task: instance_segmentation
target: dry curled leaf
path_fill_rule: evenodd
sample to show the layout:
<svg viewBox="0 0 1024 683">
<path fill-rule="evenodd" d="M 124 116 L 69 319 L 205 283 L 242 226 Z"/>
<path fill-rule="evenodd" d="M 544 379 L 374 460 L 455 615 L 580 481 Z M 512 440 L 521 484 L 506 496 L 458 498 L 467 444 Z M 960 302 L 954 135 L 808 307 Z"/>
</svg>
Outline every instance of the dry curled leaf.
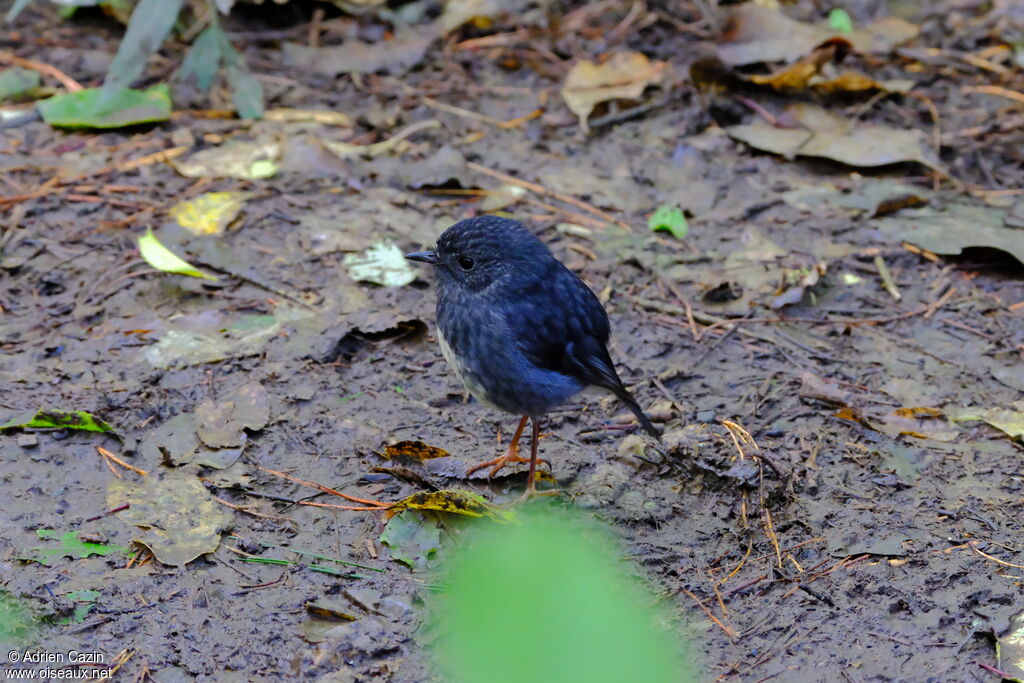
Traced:
<svg viewBox="0 0 1024 683">
<path fill-rule="evenodd" d="M 568 106 L 579 119 L 581 127 L 585 132 L 589 131 L 587 120 L 594 108 L 600 103 L 615 100 L 637 100 L 647 87 L 660 83 L 664 77 L 668 64 L 662 61 L 651 61 L 640 52 L 622 52 L 614 54 L 604 62 L 599 64 L 586 60 L 577 63 L 570 70 L 561 89 L 561 93 Z"/>
</svg>

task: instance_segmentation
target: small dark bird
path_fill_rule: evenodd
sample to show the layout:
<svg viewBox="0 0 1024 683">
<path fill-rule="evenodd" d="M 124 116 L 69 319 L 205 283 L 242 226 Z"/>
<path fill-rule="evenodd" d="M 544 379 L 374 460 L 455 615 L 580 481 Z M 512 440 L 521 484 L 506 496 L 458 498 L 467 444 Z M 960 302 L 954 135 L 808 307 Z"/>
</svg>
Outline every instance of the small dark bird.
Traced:
<svg viewBox="0 0 1024 683">
<path fill-rule="evenodd" d="M 437 337 L 444 356 L 471 394 L 485 404 L 522 416 L 506 454 L 472 468 L 469 473 L 491 466 L 491 476 L 510 463 L 530 463 L 526 495 L 534 495 L 540 418 L 591 384 L 608 389 L 629 407 L 645 430 L 655 438 L 659 433 L 619 378 L 607 351 L 610 327 L 606 311 L 590 288 L 553 256 L 547 246 L 517 221 L 490 215 L 463 220 L 448 228 L 438 239 L 435 250 L 407 254 L 405 258 L 434 265 L 437 273 Z M 528 418 L 533 418 L 530 460 L 518 457 L 518 442 Z"/>
</svg>

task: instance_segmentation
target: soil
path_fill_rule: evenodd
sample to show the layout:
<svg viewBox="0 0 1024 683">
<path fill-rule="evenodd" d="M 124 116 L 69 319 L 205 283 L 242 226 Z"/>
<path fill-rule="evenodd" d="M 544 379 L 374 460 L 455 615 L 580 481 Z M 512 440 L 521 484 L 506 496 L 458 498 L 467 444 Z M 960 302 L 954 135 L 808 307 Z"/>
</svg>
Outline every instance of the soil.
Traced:
<svg viewBox="0 0 1024 683">
<path fill-rule="evenodd" d="M 1024 184 L 1022 127 L 1001 127 L 1021 104 L 964 91 L 995 76 L 963 60 L 1014 26 L 979 3 L 927 3 L 899 10 L 923 30 L 915 45 L 936 51 L 866 60 L 876 79 L 911 74 L 926 97 L 827 100 L 828 108 L 873 123 L 935 131 L 929 105 L 937 107 L 942 160 L 949 178 L 911 162 L 868 169 L 761 153 L 729 138 L 722 127 L 758 116 L 730 91 L 698 92 L 689 82 L 688 67 L 714 47 L 715 33 L 696 4 L 604 2 L 596 10 L 552 4 L 564 31 L 529 27 L 529 38 L 469 50 L 459 42 L 517 30 L 511 18 L 488 29 L 469 27 L 432 44 L 421 61 L 352 76 L 314 74 L 284 60 L 281 42 L 307 43 L 314 3 L 237 8 L 225 26 L 264 86 L 268 108 L 326 109 L 351 115 L 352 125 L 218 118 L 203 111 L 231 107 L 219 83 L 211 96 L 177 87 L 172 121 L 108 132 L 55 130 L 39 121 L 3 131 L 0 422 L 37 409 L 84 410 L 105 420 L 123 437 L 77 430 L 8 430 L 0 439 L 2 589 L 37 616 L 36 647 L 120 656 L 122 680 L 436 680 L 420 627 L 437 558 L 414 572 L 380 542 L 384 515 L 300 504 L 347 502 L 267 471 L 278 471 L 365 499 L 396 501 L 425 488 L 469 488 L 501 502 L 521 492 L 525 474 L 465 477 L 466 465 L 498 455 L 515 422 L 469 399 L 437 349 L 429 274 L 401 288 L 354 282 L 343 258 L 386 238 L 407 252 L 429 246 L 445 226 L 481 211 L 481 190 L 499 191 L 502 173 L 536 185 L 504 211 L 525 222 L 607 302 L 619 372 L 667 432 L 661 445 L 639 435 L 625 407 L 596 392 L 549 415 L 541 448 L 566 496 L 545 504 L 583 509 L 612 525 L 633 564 L 673 608 L 680 633 L 694 642 L 706 681 L 996 681 L 996 640 L 1024 607 L 1024 449 L 1005 430 L 965 413 L 1012 409 L 1024 396 L 1024 266 L 1005 252 L 976 248 L 948 258 L 907 246 L 872 215 L 879 200 L 911 190 L 941 214 L 957 203 L 1012 212 Z M 178 567 L 152 559 L 126 509 L 112 514 L 117 490 L 143 478 L 98 454 L 98 446 L 153 477 L 202 476 L 217 524 L 215 548 Z M 0 41 L 20 57 L 53 65 L 86 85 L 99 85 L 123 29 L 96 10 L 66 20 L 35 2 Z M 672 66 L 671 85 L 637 111 L 596 111 L 586 135 L 560 99 L 559 86 L 572 62 L 617 50 L 639 50 Z M 183 146 L 186 155 L 233 140 L 276 140 L 288 148 L 270 179 L 187 178 L 149 155 Z M 249 192 L 239 219 L 220 237 L 195 237 L 167 214 L 181 200 L 214 191 Z M 140 259 L 135 240 L 147 229 L 218 282 L 157 272 Z M 323 139 L 368 145 L 430 118 L 400 154 L 340 159 L 324 151 Z M 379 40 L 388 24 L 372 13 L 355 20 L 332 9 L 320 21 L 325 46 L 353 36 Z M 136 556 L 57 553 L 39 529 L 138 551 Z M 689 208 L 689 233 L 682 239 L 647 230 L 647 216 L 664 203 Z M 418 440 L 452 454 L 438 465 L 384 459 L 387 444 Z M 175 445 L 182 423 L 235 427 L 236 443 Z M 248 556 L 302 560 L 293 549 L 359 564 L 328 575 L 306 565 L 255 564 Z M 308 604 L 326 600 L 350 610 L 352 619 L 324 636 L 311 623 Z M 188 47 L 172 39 L 136 86 L 168 79 Z M 859 23 L 898 10 L 881 1 L 846 8 Z M 246 423 L 237 412 L 252 394 L 270 419 Z M 789 9 L 796 17 L 820 19 L 822 9 L 804 1 Z M 758 94 L 770 110 L 803 96 Z M 1000 82 L 1021 91 L 1021 68 Z M 187 332 L 199 348 L 169 343 Z"/>
</svg>

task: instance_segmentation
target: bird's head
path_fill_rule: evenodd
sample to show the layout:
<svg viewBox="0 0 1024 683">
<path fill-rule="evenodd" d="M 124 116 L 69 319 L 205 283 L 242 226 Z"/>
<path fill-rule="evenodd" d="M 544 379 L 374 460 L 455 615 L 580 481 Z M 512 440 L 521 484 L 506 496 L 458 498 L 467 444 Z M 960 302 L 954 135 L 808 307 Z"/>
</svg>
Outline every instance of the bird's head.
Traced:
<svg viewBox="0 0 1024 683">
<path fill-rule="evenodd" d="M 434 250 L 406 254 L 406 259 L 435 265 L 440 286 L 461 291 L 477 292 L 517 275 L 521 277 L 547 268 L 554 259 L 547 247 L 516 220 L 488 215 L 464 220 L 449 227 L 439 238 Z"/>
</svg>

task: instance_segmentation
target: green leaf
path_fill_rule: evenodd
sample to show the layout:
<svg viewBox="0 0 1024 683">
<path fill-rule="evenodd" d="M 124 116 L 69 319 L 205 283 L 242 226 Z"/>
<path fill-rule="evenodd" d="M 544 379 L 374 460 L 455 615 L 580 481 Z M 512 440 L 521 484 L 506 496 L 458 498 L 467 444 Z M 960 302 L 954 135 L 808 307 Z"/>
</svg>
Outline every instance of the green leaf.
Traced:
<svg viewBox="0 0 1024 683">
<path fill-rule="evenodd" d="M 108 100 L 102 100 L 101 89 L 89 88 L 69 93 L 63 93 L 37 103 L 36 107 L 45 122 L 56 127 L 79 128 L 112 128 L 168 120 L 171 112 L 171 103 L 168 87 L 162 83 L 144 91 L 123 89 Z"/>
<path fill-rule="evenodd" d="M 648 221 L 648 228 L 652 231 L 663 231 L 668 232 L 678 239 L 684 239 L 688 233 L 688 223 L 683 212 L 678 206 L 668 205 L 663 205 L 656 210 L 650 217 Z"/>
<path fill-rule="evenodd" d="M 102 97 L 104 106 L 118 97 L 120 92 L 127 88 L 144 70 L 151 55 L 158 50 L 174 25 L 184 0 L 140 0 L 132 13 L 126 32 L 119 45 L 118 50 L 108 70 L 102 89 Z"/>
<path fill-rule="evenodd" d="M 15 67 L 6 69 L 0 73 L 0 101 L 4 101 L 25 95 L 40 87 L 41 83 L 41 76 L 35 71 Z"/>
<path fill-rule="evenodd" d="M 94 555 L 105 555 L 119 553 L 127 553 L 129 549 L 118 545 L 89 542 L 79 540 L 79 531 L 71 531 L 61 534 L 55 530 L 39 529 L 36 535 L 41 539 L 55 539 L 60 541 L 60 548 L 41 546 L 37 549 L 43 556 L 36 561 L 49 566 L 48 556 L 56 556 L 60 557 L 69 556 L 75 559 L 82 559 Z"/>
<path fill-rule="evenodd" d="M 221 48 L 226 69 L 226 77 L 233 91 L 233 99 L 238 115 L 243 118 L 260 118 L 263 113 L 263 97 L 262 86 L 249 71 L 244 59 L 221 32 Z"/>
<path fill-rule="evenodd" d="M 27 644 L 32 638 L 35 632 L 35 622 L 29 609 L 11 593 L 5 590 L 0 590 L 0 644 L 6 647 L 14 647 Z"/>
<path fill-rule="evenodd" d="M 438 658 L 447 673 L 441 679 L 455 683 L 520 683 L 524 681 L 557 681 L 561 683 L 619 683 L 629 681 L 676 683 L 698 680 L 684 664 L 685 650 L 668 629 L 658 627 L 660 615 L 650 607 L 656 597 L 643 591 L 624 563 L 619 562 L 620 551 L 603 531 L 582 520 L 572 520 L 565 509 L 542 516 L 534 511 L 525 515 L 522 524 L 490 525 L 479 529 L 451 560 L 448 586 L 434 612 L 439 622 Z"/>
<path fill-rule="evenodd" d="M 389 521 L 379 539 L 381 543 L 389 548 L 393 559 L 407 565 L 414 570 L 424 570 L 440 548 L 440 531 L 439 520 L 436 514 L 422 514 L 414 510 L 403 510 Z"/>
<path fill-rule="evenodd" d="M 211 86 L 222 58 L 222 41 L 226 40 L 218 23 L 214 22 L 209 25 L 198 37 L 193 43 L 181 65 L 178 76 L 182 81 L 193 77 L 198 88 L 203 91 L 208 91 Z"/>
<path fill-rule="evenodd" d="M 843 8 L 836 8 L 831 10 L 828 16 L 829 27 L 833 30 L 839 33 L 847 33 L 852 32 L 854 28 L 851 17 Z"/>
<path fill-rule="evenodd" d="M 87 412 L 76 410 L 70 411 L 47 409 L 39 409 L 39 411 L 22 413 L 0 426 L 0 431 L 31 428 L 40 429 L 73 429 L 96 432 L 104 432 L 116 434 L 115 430 L 103 420 Z"/>
<path fill-rule="evenodd" d="M 246 69 L 239 68 L 235 66 L 228 66 L 226 70 L 226 78 L 232 89 L 232 99 L 239 117 L 245 119 L 257 119 L 263 116 L 263 90 L 259 81 Z"/>
<path fill-rule="evenodd" d="M 203 272 L 193 266 L 179 257 L 162 244 L 149 228 L 146 233 L 138 238 L 138 246 L 141 256 L 152 266 L 158 270 L 216 281 L 217 277 Z"/>
</svg>

